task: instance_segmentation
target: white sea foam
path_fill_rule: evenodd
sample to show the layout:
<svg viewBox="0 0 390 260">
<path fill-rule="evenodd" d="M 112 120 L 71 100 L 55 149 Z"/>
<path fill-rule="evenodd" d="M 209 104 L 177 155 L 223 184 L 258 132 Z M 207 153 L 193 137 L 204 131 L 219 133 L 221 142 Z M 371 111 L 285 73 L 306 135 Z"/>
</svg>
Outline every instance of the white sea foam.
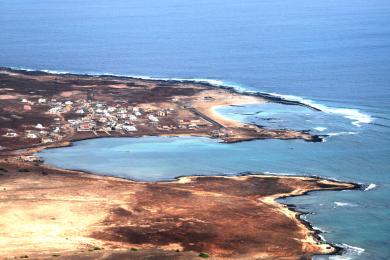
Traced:
<svg viewBox="0 0 390 260">
<path fill-rule="evenodd" d="M 328 136 L 334 136 L 349 135 L 354 135 L 359 133 L 355 132 L 349 131 L 351 132 L 335 132 L 327 133 Z"/>
<path fill-rule="evenodd" d="M 285 100 L 294 101 L 310 106 L 319 110 L 326 113 L 335 114 L 343 116 L 348 119 L 352 120 L 352 124 L 359 127 L 363 124 L 367 124 L 372 122 L 373 118 L 369 115 L 363 113 L 356 109 L 344 108 L 335 108 L 326 106 L 322 104 L 317 103 L 312 100 L 303 98 L 298 96 L 290 95 L 284 95 L 276 93 L 263 93 L 276 97 L 281 98 Z M 197 78 L 186 78 L 164 77 L 154 77 L 138 75 L 131 75 L 108 73 L 81 73 L 85 75 L 97 76 L 101 75 L 112 76 L 128 77 L 141 79 L 158 80 L 163 80 L 165 81 L 172 80 L 184 82 L 193 82 L 206 83 L 210 84 L 214 86 L 225 87 L 231 87 L 239 92 L 254 93 L 258 93 L 255 91 L 247 90 L 241 86 L 237 84 L 215 79 Z M 28 71 L 39 71 L 56 74 L 63 74 L 74 73 L 76 74 L 81 72 L 60 71 L 56 70 L 35 70 L 17 67 L 10 67 L 13 69 L 20 69 Z"/>
<path fill-rule="evenodd" d="M 364 191 L 368 191 L 376 188 L 378 186 L 376 184 L 372 183 L 368 185 L 364 190 Z"/>
<path fill-rule="evenodd" d="M 356 205 L 351 203 L 345 202 L 340 202 L 336 201 L 334 202 L 335 206 L 340 207 L 355 207 Z"/>
<path fill-rule="evenodd" d="M 292 173 L 272 172 L 264 171 L 264 174 L 268 175 L 283 176 L 293 176 L 297 175 L 299 176 L 298 174 Z"/>
<path fill-rule="evenodd" d="M 327 128 L 325 127 L 316 127 L 313 129 L 321 132 L 327 130 Z"/>
<path fill-rule="evenodd" d="M 342 247 L 345 251 L 342 255 L 338 255 L 330 256 L 326 259 L 337 260 L 351 260 L 356 258 L 356 256 L 359 256 L 364 253 L 365 249 L 343 243 L 344 244 L 337 244 L 337 246 Z M 325 259 L 320 256 L 319 257 L 315 257 L 315 259 Z"/>
<path fill-rule="evenodd" d="M 321 232 L 322 233 L 327 233 L 327 231 L 321 228 L 316 226 L 312 226 L 313 229 Z"/>
<path fill-rule="evenodd" d="M 365 250 L 365 249 L 359 247 L 353 246 L 344 243 L 340 246 L 344 248 L 346 252 L 342 255 L 349 258 L 339 258 L 342 259 L 352 259 L 355 257 L 353 256 L 358 256 L 362 254 Z"/>
<path fill-rule="evenodd" d="M 352 120 L 352 124 L 358 127 L 359 127 L 363 124 L 367 124 L 372 122 L 373 118 L 369 115 L 363 113 L 356 109 L 344 108 L 335 108 L 326 106 L 322 104 L 319 104 L 313 101 L 314 100 L 306 99 L 301 97 L 290 95 L 283 95 L 276 93 L 269 93 L 273 96 L 288 100 L 299 102 L 307 105 L 317 109 L 323 112 L 331 114 L 335 114 L 340 115 L 351 120 Z"/>
<path fill-rule="evenodd" d="M 365 250 L 365 249 L 354 246 L 353 246 L 343 243 L 342 246 L 344 248 L 348 251 L 352 252 L 358 255 L 361 255 Z"/>
</svg>

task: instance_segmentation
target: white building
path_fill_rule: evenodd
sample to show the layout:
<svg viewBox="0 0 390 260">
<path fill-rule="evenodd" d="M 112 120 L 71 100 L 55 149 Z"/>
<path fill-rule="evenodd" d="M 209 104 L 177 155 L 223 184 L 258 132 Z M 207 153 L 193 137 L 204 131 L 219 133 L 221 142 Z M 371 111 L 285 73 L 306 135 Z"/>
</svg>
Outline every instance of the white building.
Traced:
<svg viewBox="0 0 390 260">
<path fill-rule="evenodd" d="M 101 123 L 106 123 L 107 122 L 107 118 L 105 117 L 101 117 L 97 120 Z"/>
<path fill-rule="evenodd" d="M 62 108 L 60 107 L 54 107 L 50 109 L 49 109 L 48 113 L 51 114 L 56 114 L 60 112 Z"/>
<path fill-rule="evenodd" d="M 8 132 L 2 136 L 7 137 L 16 137 L 19 135 L 17 133 L 13 132 Z"/>
<path fill-rule="evenodd" d="M 53 141 L 53 139 L 49 138 L 42 138 L 42 143 L 52 143 Z"/>
<path fill-rule="evenodd" d="M 116 111 L 116 108 L 111 106 L 107 108 L 108 113 L 109 112 L 113 112 Z"/>
<path fill-rule="evenodd" d="M 130 114 L 129 117 L 130 120 L 132 121 L 136 121 L 137 119 L 138 118 L 134 115 Z"/>
<path fill-rule="evenodd" d="M 158 122 L 159 121 L 158 118 L 157 118 L 153 115 L 149 115 L 148 118 L 151 122 Z"/>
<path fill-rule="evenodd" d="M 39 137 L 35 134 L 33 133 L 29 133 L 26 135 L 27 138 L 34 139 Z"/>
<path fill-rule="evenodd" d="M 128 125 L 124 125 L 123 128 L 125 131 L 134 132 L 132 131 L 137 131 L 137 128 L 134 126 Z"/>
</svg>

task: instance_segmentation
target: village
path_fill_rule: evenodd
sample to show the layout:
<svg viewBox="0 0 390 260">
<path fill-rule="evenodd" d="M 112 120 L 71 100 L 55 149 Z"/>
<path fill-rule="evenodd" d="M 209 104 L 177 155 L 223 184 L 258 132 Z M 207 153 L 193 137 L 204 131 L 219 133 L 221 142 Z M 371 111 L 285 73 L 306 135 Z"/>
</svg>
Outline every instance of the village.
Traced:
<svg viewBox="0 0 390 260">
<path fill-rule="evenodd" d="M 233 91 L 202 84 L 190 83 L 140 80 L 130 78 L 106 77 L 95 77 L 75 75 L 60 76 L 43 73 L 22 73 L 10 70 L 3 70 L 0 76 L 3 82 L 0 86 L 0 153 L 19 149 L 52 147 L 64 145 L 79 140 L 102 137 L 136 137 L 158 135 L 185 135 L 206 136 L 212 138 L 217 138 L 224 142 L 237 142 L 258 139 L 272 138 L 283 139 L 303 139 L 307 141 L 321 141 L 321 139 L 306 132 L 281 129 L 267 129 L 257 125 L 242 123 L 223 118 L 213 111 L 215 107 L 222 106 L 262 102 L 267 102 L 264 98 L 236 93 Z"/>
<path fill-rule="evenodd" d="M 29 99 L 23 98 L 18 101 L 20 109 L 27 113 L 36 110 L 43 111 L 45 115 L 52 119 L 45 123 L 39 122 L 33 125 L 24 125 L 22 129 L 9 129 L 1 136 L 9 138 L 16 138 L 29 139 L 40 144 L 48 144 L 61 141 L 68 137 L 86 134 L 88 132 L 96 136 L 124 135 L 129 136 L 145 132 L 170 132 L 174 130 L 191 131 L 213 126 L 212 122 L 209 122 L 198 115 L 189 113 L 184 117 L 179 116 L 178 105 L 157 109 L 141 107 L 135 105 L 131 106 L 123 103 L 114 103 L 108 104 L 105 102 L 80 99 L 71 100 L 69 99 L 41 98 Z"/>
</svg>

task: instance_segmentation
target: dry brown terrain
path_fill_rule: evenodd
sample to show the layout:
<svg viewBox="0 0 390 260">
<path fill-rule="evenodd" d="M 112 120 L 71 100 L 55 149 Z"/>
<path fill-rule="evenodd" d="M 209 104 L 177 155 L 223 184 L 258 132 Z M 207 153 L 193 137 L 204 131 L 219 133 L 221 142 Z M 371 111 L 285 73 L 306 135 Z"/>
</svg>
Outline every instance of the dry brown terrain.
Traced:
<svg viewBox="0 0 390 260">
<path fill-rule="evenodd" d="M 246 94 L 241 94 L 229 89 L 224 89 L 201 83 L 173 81 L 145 80 L 122 77 L 105 76 L 57 75 L 40 72 L 17 71 L 4 68 L 0 68 L 0 151 L 10 151 L 19 149 L 88 138 L 111 136 L 175 135 L 188 134 L 222 139 L 227 142 L 233 142 L 257 139 L 275 138 L 280 139 L 303 139 L 307 141 L 321 141 L 319 137 L 303 131 L 268 129 L 255 125 L 242 124 L 221 117 L 215 111 L 215 107 L 222 106 L 272 102 L 263 97 Z M 135 127 L 131 131 L 127 127 Z"/>
<path fill-rule="evenodd" d="M 146 183 L 52 168 L 35 159 L 33 153 L 47 147 L 56 147 L 70 144 L 76 140 L 109 136 L 180 135 L 206 136 L 232 142 L 269 138 L 288 139 L 300 138 L 309 141 L 320 141 L 319 137 L 303 131 L 269 129 L 237 122 L 219 116 L 214 109 L 219 106 L 271 102 L 269 98 L 237 93 L 233 90 L 217 88 L 206 84 L 189 82 L 147 80 L 107 76 L 57 75 L 38 72 L 26 72 L 0 68 L 0 258 L 58 259 L 198 259 L 202 256 L 218 259 L 309 259 L 312 255 L 334 253 L 336 248 L 322 242 L 312 229 L 298 218 L 298 214 L 277 202 L 277 198 L 294 195 L 300 195 L 313 190 L 327 190 L 354 189 L 357 185 L 304 177 L 291 177 L 256 175 L 233 177 L 184 177 L 172 182 Z"/>
<path fill-rule="evenodd" d="M 116 178 L 103 177 L 71 171 L 51 169 L 39 164 L 16 162 L 11 158 L 1 160 L 0 191 L 0 257 L 18 257 L 26 255 L 30 258 L 50 258 L 54 255 L 75 259 L 116 258 L 120 255 L 125 259 L 135 254 L 142 258 L 148 255 L 163 257 L 169 255 L 182 259 L 198 258 L 199 253 L 204 252 L 215 258 L 266 259 L 275 257 L 292 259 L 307 258 L 316 253 L 331 253 L 335 249 L 327 244 L 319 243 L 309 229 L 298 219 L 296 214 L 273 200 L 288 195 L 296 195 L 313 190 L 336 189 L 352 189 L 355 185 L 304 177 L 247 176 L 233 177 L 184 177 L 172 182 L 148 183 L 135 182 Z"/>
</svg>

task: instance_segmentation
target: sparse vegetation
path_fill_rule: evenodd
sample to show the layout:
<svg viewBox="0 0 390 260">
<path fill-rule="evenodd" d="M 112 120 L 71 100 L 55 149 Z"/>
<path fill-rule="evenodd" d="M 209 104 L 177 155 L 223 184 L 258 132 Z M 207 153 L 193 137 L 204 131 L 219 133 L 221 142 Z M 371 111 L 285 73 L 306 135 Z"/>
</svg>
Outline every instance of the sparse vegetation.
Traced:
<svg viewBox="0 0 390 260">
<path fill-rule="evenodd" d="M 6 168 L 0 167 L 0 171 L 3 172 L 8 172 L 8 170 Z"/>
<path fill-rule="evenodd" d="M 20 258 L 29 258 L 28 255 L 22 255 L 24 256 L 20 256 Z"/>
<path fill-rule="evenodd" d="M 136 248 L 132 248 L 129 250 L 134 251 L 138 251 L 138 249 Z"/>
<path fill-rule="evenodd" d="M 55 257 L 59 257 L 61 255 L 58 254 L 54 254 L 51 256 Z"/>
<path fill-rule="evenodd" d="M 210 256 L 206 253 L 202 252 L 201 253 L 200 252 L 198 256 L 202 258 L 207 258 Z"/>
<path fill-rule="evenodd" d="M 92 249 L 95 250 L 102 250 L 102 248 L 96 246 Z"/>
<path fill-rule="evenodd" d="M 30 170 L 23 168 L 19 169 L 18 168 L 18 172 L 30 172 Z"/>
</svg>

